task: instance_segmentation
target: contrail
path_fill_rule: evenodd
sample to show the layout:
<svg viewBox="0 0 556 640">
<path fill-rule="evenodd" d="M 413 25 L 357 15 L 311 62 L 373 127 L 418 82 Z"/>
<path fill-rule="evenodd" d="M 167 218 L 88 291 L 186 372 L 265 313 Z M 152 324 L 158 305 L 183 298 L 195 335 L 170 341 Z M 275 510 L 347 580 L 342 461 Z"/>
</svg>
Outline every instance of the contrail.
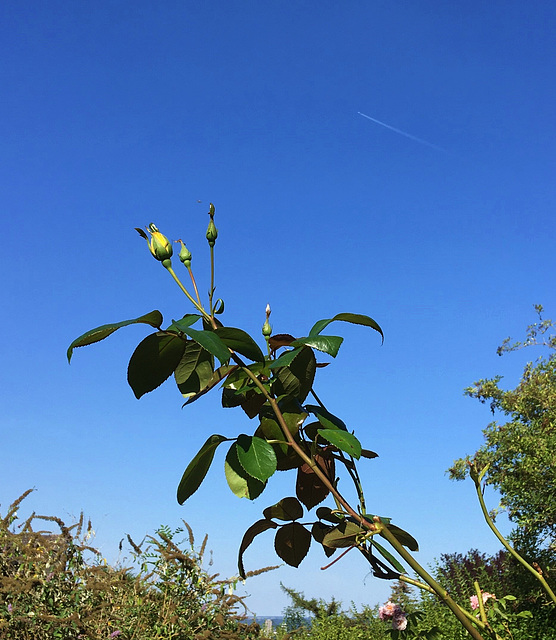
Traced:
<svg viewBox="0 0 556 640">
<path fill-rule="evenodd" d="M 417 142 L 428 146 L 437 150 L 445 152 L 445 150 L 427 141 L 410 134 L 394 127 L 376 119 L 361 112 L 356 112 L 360 115 L 388 129 L 406 137 L 413 140 Z"/>
</svg>

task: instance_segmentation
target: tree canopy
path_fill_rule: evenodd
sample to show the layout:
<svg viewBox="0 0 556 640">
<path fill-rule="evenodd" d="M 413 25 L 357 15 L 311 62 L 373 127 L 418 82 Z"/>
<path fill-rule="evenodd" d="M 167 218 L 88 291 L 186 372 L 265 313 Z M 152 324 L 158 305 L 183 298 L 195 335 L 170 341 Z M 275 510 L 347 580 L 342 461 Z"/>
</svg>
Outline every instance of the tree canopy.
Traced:
<svg viewBox="0 0 556 640">
<path fill-rule="evenodd" d="M 504 420 L 491 422 L 484 430 L 485 442 L 475 454 L 455 461 L 449 472 L 452 479 L 463 479 L 467 474 L 470 462 L 474 461 L 481 469 L 488 464 L 487 483 L 493 485 L 501 493 L 501 507 L 506 509 L 511 520 L 517 524 L 521 532 L 540 540 L 554 541 L 556 537 L 556 334 L 550 331 L 556 324 L 551 320 L 542 320 L 542 305 L 535 305 L 539 320 L 528 327 L 525 340 L 512 343 L 510 338 L 506 339 L 498 349 L 499 355 L 538 345 L 544 349 L 544 354 L 535 361 L 526 363 L 520 382 L 515 389 L 505 390 L 500 387 L 502 376 L 480 380 L 465 390 L 465 394 L 484 403 L 489 403 L 492 413 Z"/>
</svg>

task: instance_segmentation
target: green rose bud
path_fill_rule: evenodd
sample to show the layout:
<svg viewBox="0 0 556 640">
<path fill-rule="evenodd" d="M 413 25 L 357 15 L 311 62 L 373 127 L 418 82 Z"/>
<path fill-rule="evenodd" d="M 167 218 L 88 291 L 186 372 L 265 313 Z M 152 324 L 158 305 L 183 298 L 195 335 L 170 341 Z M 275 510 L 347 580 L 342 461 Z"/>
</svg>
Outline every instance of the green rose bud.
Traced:
<svg viewBox="0 0 556 640">
<path fill-rule="evenodd" d="M 271 313 L 271 309 L 269 304 L 268 303 L 265 310 L 266 318 L 264 325 L 263 323 L 262 332 L 263 336 L 267 339 L 271 336 L 272 332 L 272 328 L 269 322 L 269 318 Z"/>
<path fill-rule="evenodd" d="M 181 239 L 176 242 L 182 243 L 181 249 L 179 254 L 179 258 L 186 268 L 190 268 L 191 264 L 192 255 L 185 245 Z"/>
<path fill-rule="evenodd" d="M 213 247 L 215 244 L 216 239 L 218 235 L 218 231 L 211 216 L 211 219 L 208 226 L 206 234 L 206 237 L 210 246 Z"/>
</svg>

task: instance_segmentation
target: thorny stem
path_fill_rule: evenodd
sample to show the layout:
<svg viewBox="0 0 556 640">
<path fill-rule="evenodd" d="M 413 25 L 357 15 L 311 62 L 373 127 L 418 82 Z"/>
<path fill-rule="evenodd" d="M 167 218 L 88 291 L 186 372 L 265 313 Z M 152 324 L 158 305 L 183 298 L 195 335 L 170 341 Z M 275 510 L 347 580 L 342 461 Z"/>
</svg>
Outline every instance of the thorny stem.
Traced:
<svg viewBox="0 0 556 640">
<path fill-rule="evenodd" d="M 498 539 L 511 555 L 527 569 L 540 582 L 551 599 L 556 605 L 556 595 L 546 581 L 543 575 L 533 567 L 509 544 L 496 527 L 489 513 L 485 503 L 480 481 L 478 478 L 473 478 L 477 494 L 483 515 L 488 525 Z"/>
</svg>

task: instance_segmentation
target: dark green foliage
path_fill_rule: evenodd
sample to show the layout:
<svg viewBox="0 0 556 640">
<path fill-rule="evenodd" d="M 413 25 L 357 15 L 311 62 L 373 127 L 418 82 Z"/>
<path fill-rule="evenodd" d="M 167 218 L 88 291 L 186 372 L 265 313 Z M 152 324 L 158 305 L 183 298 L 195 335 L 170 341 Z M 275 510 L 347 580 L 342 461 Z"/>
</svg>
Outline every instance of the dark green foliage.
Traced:
<svg viewBox="0 0 556 640">
<path fill-rule="evenodd" d="M 454 553 L 443 554 L 433 569 L 435 579 L 446 588 L 458 603 L 470 611 L 470 598 L 475 592 L 473 582 L 477 580 L 482 591 L 494 594 L 499 600 L 508 595 L 517 598 L 507 602 L 508 613 L 514 614 L 511 625 L 514 640 L 556 640 L 556 613 L 538 582 L 506 551 L 500 551 L 492 557 L 473 549 L 465 554 Z M 467 635 L 445 607 L 434 597 L 424 592 L 420 607 L 426 614 L 425 618 L 428 623 L 438 625 L 442 630 L 446 638 L 466 639 Z M 530 611 L 533 617 L 521 619 L 514 615 L 524 611 Z M 548 563 L 554 566 L 555 552 L 545 552 L 551 554 L 551 558 L 544 556 Z M 522 553 L 527 551 L 517 545 L 518 550 Z"/>
</svg>

